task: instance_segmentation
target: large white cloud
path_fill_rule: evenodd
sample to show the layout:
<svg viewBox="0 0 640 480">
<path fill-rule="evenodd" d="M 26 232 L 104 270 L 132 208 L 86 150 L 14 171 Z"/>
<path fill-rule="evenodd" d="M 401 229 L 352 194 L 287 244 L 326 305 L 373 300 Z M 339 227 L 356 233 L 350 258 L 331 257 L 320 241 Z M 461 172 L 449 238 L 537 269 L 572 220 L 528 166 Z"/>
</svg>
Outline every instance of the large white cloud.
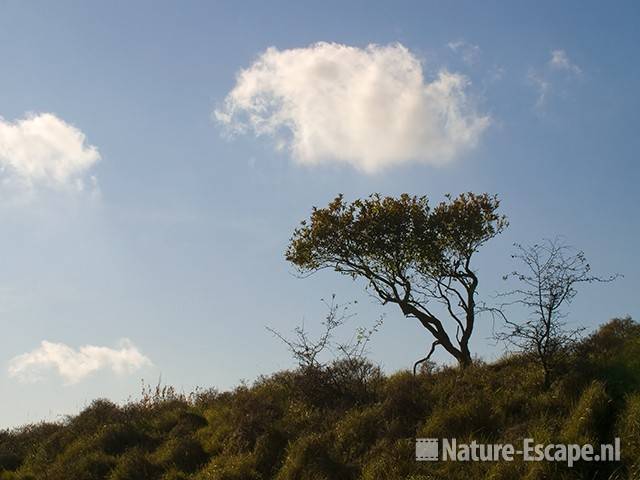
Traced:
<svg viewBox="0 0 640 480">
<path fill-rule="evenodd" d="M 127 339 L 122 339 L 117 350 L 108 347 L 87 345 L 76 350 L 64 344 L 42 341 L 40 347 L 30 352 L 16 356 L 10 361 L 8 371 L 9 375 L 23 381 L 32 381 L 39 380 L 45 371 L 53 369 L 69 384 L 76 383 L 94 372 L 104 369 L 109 369 L 120 374 L 134 371 L 138 369 L 152 364 L 150 360 L 145 356 Z"/>
<path fill-rule="evenodd" d="M 13 122 L 9 122 L 0 117 L 0 180 L 5 187 L 46 187 L 60 189 L 84 190 L 88 187 L 87 182 L 95 183 L 95 177 L 89 176 L 89 170 L 101 159 L 97 147 L 87 144 L 85 133 L 50 113 L 28 114 L 25 118 Z"/>
<path fill-rule="evenodd" d="M 229 128 L 232 133 L 247 132 L 275 137 L 277 145 L 288 149 L 297 162 L 309 165 L 331 162 L 347 163 L 363 171 L 370 173 L 410 161 L 437 164 L 447 163 L 464 151 L 474 147 L 490 122 L 489 117 L 476 112 L 467 97 L 469 82 L 464 76 L 446 71 L 436 72 L 432 81 L 426 80 L 421 61 L 401 44 L 360 48 L 332 43 L 318 43 L 305 48 L 282 50 L 270 47 L 249 67 L 238 74 L 235 86 L 225 99 L 223 106 L 215 111 L 215 117 Z"/>
</svg>

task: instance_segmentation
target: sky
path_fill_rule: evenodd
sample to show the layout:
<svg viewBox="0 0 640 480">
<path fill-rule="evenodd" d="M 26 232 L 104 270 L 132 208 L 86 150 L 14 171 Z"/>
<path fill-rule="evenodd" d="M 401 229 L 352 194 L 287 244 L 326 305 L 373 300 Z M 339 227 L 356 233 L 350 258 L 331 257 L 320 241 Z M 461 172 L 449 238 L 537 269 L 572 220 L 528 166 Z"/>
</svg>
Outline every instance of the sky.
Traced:
<svg viewBox="0 0 640 480">
<path fill-rule="evenodd" d="M 302 322 L 314 333 L 327 310 L 321 300 L 335 294 L 338 302 L 357 301 L 344 334 L 384 316 L 384 324 L 369 346 L 369 356 L 388 372 L 410 367 L 432 343 L 421 326 L 366 294 L 363 284 L 327 271 L 301 280 L 283 255 L 294 228 L 317 206 L 324 206 L 340 192 L 350 201 L 373 193 L 426 195 L 436 204 L 448 193 L 497 193 L 511 226 L 476 257 L 481 297 L 489 300 L 506 287 L 501 277 L 515 268 L 511 256 L 513 242 L 528 244 L 558 236 L 585 252 L 595 273 L 625 275 L 612 284 L 584 286 L 568 309 L 568 321 L 592 330 L 612 317 L 638 316 L 638 199 L 640 137 L 637 133 L 640 69 L 638 56 L 640 8 L 633 2 L 219 2 L 57 2 L 0 0 L 0 339 L 0 429 L 42 420 L 55 421 L 77 412 L 98 397 L 123 402 L 140 396 L 141 384 L 169 384 L 186 393 L 197 387 L 227 389 L 294 364 L 286 348 L 265 326 L 286 334 Z M 493 324 L 487 317 L 478 322 L 472 345 L 474 354 L 490 362 L 505 350 L 491 339 Z M 445 352 L 438 350 L 436 361 L 449 362 Z"/>
</svg>

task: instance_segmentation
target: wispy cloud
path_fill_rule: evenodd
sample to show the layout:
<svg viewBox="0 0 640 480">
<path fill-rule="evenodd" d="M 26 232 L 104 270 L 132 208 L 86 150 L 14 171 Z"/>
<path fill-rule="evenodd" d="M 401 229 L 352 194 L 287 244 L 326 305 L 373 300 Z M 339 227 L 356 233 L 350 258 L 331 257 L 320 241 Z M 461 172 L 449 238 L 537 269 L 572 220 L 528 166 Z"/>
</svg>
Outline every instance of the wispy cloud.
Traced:
<svg viewBox="0 0 640 480">
<path fill-rule="evenodd" d="M 151 366 L 152 362 L 137 349 L 129 339 L 123 339 L 116 350 L 108 347 L 87 345 L 76 350 L 62 343 L 54 343 L 43 340 L 37 349 L 17 356 L 10 361 L 8 369 L 9 376 L 24 382 L 31 382 L 40 380 L 46 372 L 53 370 L 69 384 L 76 383 L 99 370 L 109 369 L 118 374 L 129 373 L 146 366 Z"/>
<path fill-rule="evenodd" d="M 570 61 L 569 58 L 564 50 L 558 49 L 560 50 L 553 50 L 551 53 L 551 59 L 549 60 L 549 64 L 552 68 L 569 72 L 578 75 L 582 75 L 582 69 L 578 66 Z"/>
<path fill-rule="evenodd" d="M 28 114 L 22 119 L 12 122 L 7 121 L 0 117 L 0 189 L 9 190 L 29 190 L 39 187 L 83 191 L 95 187 L 96 178 L 88 173 L 100 159 L 100 155 L 96 147 L 87 143 L 85 134 L 77 128 L 67 123 L 51 113 Z"/>
<path fill-rule="evenodd" d="M 449 49 L 456 53 L 460 54 L 461 57 L 464 63 L 468 65 L 473 65 L 478 62 L 480 56 L 482 52 L 480 46 L 461 40 L 453 42 L 449 42 L 447 45 Z"/>
<path fill-rule="evenodd" d="M 537 92 L 537 96 L 535 108 L 540 111 L 546 104 L 553 93 L 562 95 L 563 91 L 562 87 L 582 76 L 582 69 L 570 60 L 565 50 L 559 49 L 551 50 L 549 60 L 543 66 L 535 68 L 530 68 L 527 74 L 527 83 L 533 87 Z"/>
<path fill-rule="evenodd" d="M 396 165 L 412 161 L 436 165 L 449 162 L 475 146 L 490 123 L 489 116 L 477 113 L 468 99 L 469 80 L 465 76 L 440 70 L 431 81 L 426 80 L 420 60 L 401 44 L 360 48 L 332 43 L 318 43 L 305 48 L 282 50 L 270 47 L 248 68 L 239 73 L 235 86 L 226 98 L 223 106 L 214 112 L 216 118 L 232 133 L 251 132 L 258 136 L 265 135 L 273 138 L 276 147 L 287 150 L 298 163 L 308 165 L 331 163 L 348 164 L 363 172 L 374 173 Z"/>
<path fill-rule="evenodd" d="M 544 76 L 532 69 L 530 69 L 527 76 L 527 79 L 530 85 L 531 85 L 536 89 L 538 93 L 536 102 L 535 107 L 538 109 L 542 108 L 545 104 L 550 93 L 551 89 L 551 85 L 550 81 L 544 78 Z"/>
</svg>

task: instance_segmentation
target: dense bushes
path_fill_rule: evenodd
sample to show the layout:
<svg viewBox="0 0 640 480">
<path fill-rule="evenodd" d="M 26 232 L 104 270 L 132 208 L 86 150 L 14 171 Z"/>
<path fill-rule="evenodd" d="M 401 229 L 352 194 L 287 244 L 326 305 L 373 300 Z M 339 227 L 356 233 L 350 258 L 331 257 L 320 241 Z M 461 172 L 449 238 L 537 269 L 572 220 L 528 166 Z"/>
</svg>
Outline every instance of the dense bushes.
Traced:
<svg viewBox="0 0 640 480">
<path fill-rule="evenodd" d="M 640 326 L 629 319 L 614 320 L 583 341 L 567 359 L 563 372 L 548 389 L 543 386 L 540 371 L 526 358 L 512 355 L 492 364 L 477 363 L 463 371 L 446 367 L 413 375 L 407 371 L 385 376 L 375 367 L 363 363 L 352 369 L 342 362 L 328 366 L 332 370 L 315 369 L 281 372 L 225 393 L 207 392 L 186 398 L 169 389 L 148 390 L 141 401 L 121 406 L 99 399 L 81 413 L 58 424 L 40 424 L 0 433 L 0 480 L 266 480 L 350 480 L 525 479 L 607 479 L 628 480 L 640 478 Z M 563 464 L 511 462 L 415 462 L 414 441 L 415 436 L 455 438 L 491 442 L 518 442 L 529 436 L 540 442 L 609 443 L 617 436 L 622 440 L 622 461 L 617 463 L 580 463 L 570 469 Z"/>
</svg>

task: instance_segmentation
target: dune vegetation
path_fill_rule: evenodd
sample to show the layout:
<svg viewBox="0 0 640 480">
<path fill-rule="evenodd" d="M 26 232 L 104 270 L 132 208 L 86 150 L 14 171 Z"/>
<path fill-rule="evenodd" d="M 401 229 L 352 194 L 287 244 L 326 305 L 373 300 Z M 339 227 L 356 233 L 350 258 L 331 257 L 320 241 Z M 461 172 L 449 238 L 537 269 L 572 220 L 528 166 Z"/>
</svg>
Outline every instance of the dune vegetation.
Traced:
<svg viewBox="0 0 640 480">
<path fill-rule="evenodd" d="M 40 423 L 0 433 L 0 480 L 129 480 L 150 479 L 231 480 L 270 479 L 289 480 L 392 479 L 415 480 L 440 479 L 640 479 L 640 325 L 629 318 L 612 320 L 574 345 L 557 368 L 553 382 L 546 386 L 540 366 L 526 354 L 511 354 L 493 363 L 475 362 L 465 369 L 424 364 L 416 376 L 406 370 L 387 375 L 366 360 L 339 359 L 322 366 L 310 366 L 279 372 L 226 392 L 199 391 L 189 395 L 178 394 L 170 387 L 145 388 L 141 399 L 122 405 L 98 399 L 82 412 L 59 423 Z M 419 462 L 414 459 L 416 437 L 471 439 L 492 443 L 519 442 L 527 436 L 544 443 L 611 443 L 615 437 L 621 438 L 621 459 L 617 462 L 579 462 L 571 468 L 561 462 L 452 462 Z"/>
</svg>

